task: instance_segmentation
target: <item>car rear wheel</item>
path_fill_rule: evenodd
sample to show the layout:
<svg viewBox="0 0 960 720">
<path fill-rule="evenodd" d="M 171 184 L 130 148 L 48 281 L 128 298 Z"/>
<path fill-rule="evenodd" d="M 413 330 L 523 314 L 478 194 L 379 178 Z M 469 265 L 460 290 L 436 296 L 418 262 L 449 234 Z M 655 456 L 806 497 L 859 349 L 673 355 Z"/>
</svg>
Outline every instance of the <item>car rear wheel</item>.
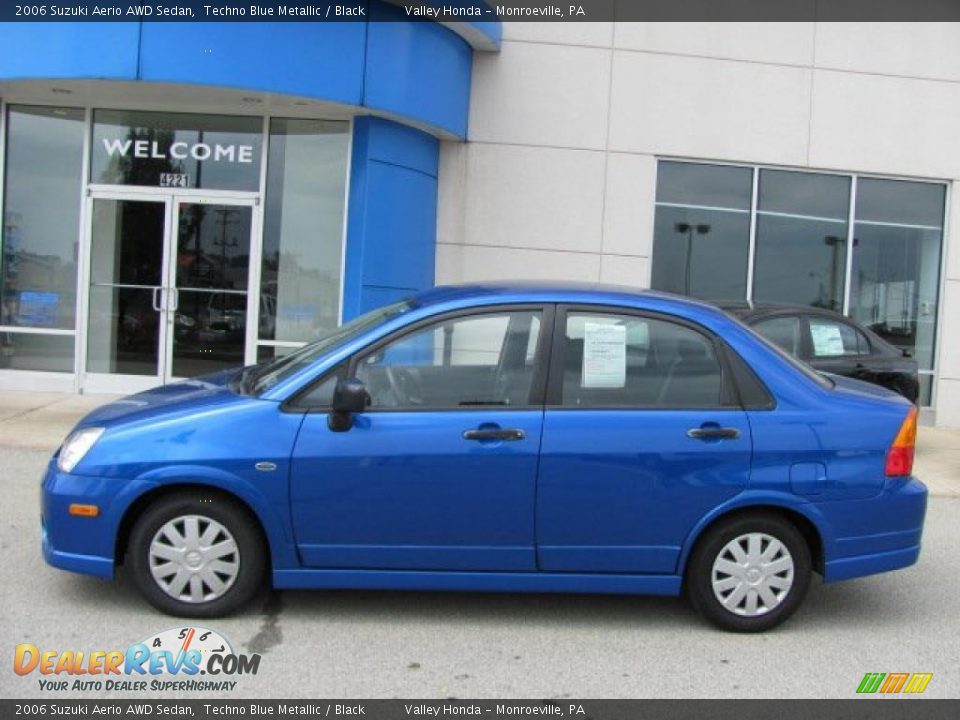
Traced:
<svg viewBox="0 0 960 720">
<path fill-rule="evenodd" d="M 725 630 L 741 632 L 755 632 L 767 630 L 786 620 L 800 605 L 809 587 L 811 572 L 811 555 L 806 540 L 790 522 L 774 515 L 758 514 L 737 517 L 712 527 L 698 543 L 689 562 L 686 580 L 688 594 L 694 606 L 704 617 Z"/>
<path fill-rule="evenodd" d="M 197 491 L 190 491 L 164 497 L 150 507 L 138 518 L 131 532 L 127 554 L 135 584 L 148 601 L 159 610 L 176 616 L 209 618 L 229 614 L 250 600 L 261 586 L 266 572 L 266 551 L 258 527 L 248 511 L 238 503 L 226 498 Z"/>
</svg>

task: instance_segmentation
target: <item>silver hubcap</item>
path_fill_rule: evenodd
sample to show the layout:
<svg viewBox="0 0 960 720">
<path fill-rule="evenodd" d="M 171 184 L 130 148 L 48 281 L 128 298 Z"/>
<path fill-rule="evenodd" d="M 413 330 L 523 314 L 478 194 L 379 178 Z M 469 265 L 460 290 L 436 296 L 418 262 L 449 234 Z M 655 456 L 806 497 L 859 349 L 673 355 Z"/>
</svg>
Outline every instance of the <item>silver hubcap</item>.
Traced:
<svg viewBox="0 0 960 720">
<path fill-rule="evenodd" d="M 714 561 L 711 574 L 712 587 L 717 600 L 729 611 L 739 616 L 752 617 L 766 614 L 781 604 L 788 594 L 794 580 L 794 562 L 786 546 L 773 536 L 762 533 L 749 533 L 737 537 L 725 545 Z"/>
<path fill-rule="evenodd" d="M 153 537 L 149 551 L 149 564 L 152 577 L 157 584 L 166 594 L 180 601 L 191 603 L 209 602 L 222 596 L 234 583 L 238 574 L 240 558 L 237 544 L 228 530 L 216 520 L 201 515 L 186 515 L 172 519 L 162 526 Z"/>
</svg>

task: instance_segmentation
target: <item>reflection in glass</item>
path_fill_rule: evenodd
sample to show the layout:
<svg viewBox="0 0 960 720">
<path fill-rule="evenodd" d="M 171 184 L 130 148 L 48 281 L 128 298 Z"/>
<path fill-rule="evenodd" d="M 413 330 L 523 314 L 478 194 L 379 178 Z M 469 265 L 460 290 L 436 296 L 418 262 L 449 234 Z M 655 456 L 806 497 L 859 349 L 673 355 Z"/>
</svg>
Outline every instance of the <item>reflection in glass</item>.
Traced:
<svg viewBox="0 0 960 720">
<path fill-rule="evenodd" d="M 248 283 L 252 209 L 247 206 L 180 202 L 175 281 L 172 364 L 170 372 L 174 377 L 191 377 L 243 365 L 247 322 Z"/>
<path fill-rule="evenodd" d="M 843 306 L 845 274 L 850 178 L 842 176 L 770 170 L 761 170 L 760 175 L 753 299 L 757 301 L 806 305 L 840 311 Z"/>
<path fill-rule="evenodd" d="M 175 377 L 193 377 L 232 367 L 244 366 L 246 327 L 247 294 L 185 290 L 180 288 L 174 324 L 173 352 L 171 374 Z"/>
<path fill-rule="evenodd" d="M 916 357 L 921 369 L 933 369 L 945 195 L 945 186 L 937 184 L 860 178 L 857 185 L 855 236 L 856 248 L 851 279 L 850 314 L 890 343 L 908 350 Z"/>
<path fill-rule="evenodd" d="M 94 114 L 93 138 L 91 153 L 91 182 L 95 183 L 256 191 L 259 187 L 262 140 L 262 119 L 253 117 L 114 110 L 96 110 Z"/>
<path fill-rule="evenodd" d="M 348 141 L 348 124 L 344 122 L 284 119 L 272 119 L 271 123 L 264 225 L 259 336 L 262 340 L 308 341 L 336 327 L 339 321 L 341 258 Z"/>
<path fill-rule="evenodd" d="M 160 314 L 157 309 L 160 301 L 159 288 L 162 284 L 165 210 L 164 202 L 153 201 L 114 200 L 97 198 L 94 202 L 91 226 L 91 253 L 87 366 L 89 372 L 140 375 L 154 375 L 158 374 Z"/>
<path fill-rule="evenodd" d="M 287 355 L 299 349 L 298 347 L 280 346 L 259 345 L 257 349 L 257 355 L 256 364 L 264 363 Z"/>
<path fill-rule="evenodd" d="M 5 194 L 2 234 L 2 267 L 0 271 L 0 324 L 42 328 L 75 329 L 77 243 L 81 197 L 81 172 L 83 148 L 83 110 L 68 108 L 10 106 L 7 117 Z"/>
<path fill-rule="evenodd" d="M 0 368 L 9 369 L 73 373 L 74 369 L 74 359 L 75 337 L 71 335 L 55 335 L 15 332 L 0 332 Z"/>
<path fill-rule="evenodd" d="M 658 167 L 658 182 L 651 286 L 656 289 L 715 300 L 743 299 L 746 295 L 747 265 L 749 243 L 752 172 L 749 168 L 682 163 L 662 162 Z"/>
</svg>

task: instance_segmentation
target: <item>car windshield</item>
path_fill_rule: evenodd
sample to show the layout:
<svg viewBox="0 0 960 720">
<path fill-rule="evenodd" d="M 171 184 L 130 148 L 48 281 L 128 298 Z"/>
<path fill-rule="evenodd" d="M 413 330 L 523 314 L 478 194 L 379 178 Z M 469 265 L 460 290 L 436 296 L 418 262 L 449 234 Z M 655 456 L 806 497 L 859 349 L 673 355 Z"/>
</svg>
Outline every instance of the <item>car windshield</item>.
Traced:
<svg viewBox="0 0 960 720">
<path fill-rule="evenodd" d="M 260 395 L 271 387 L 293 375 L 322 356 L 335 347 L 349 341 L 363 333 L 415 307 L 413 301 L 405 300 L 394 304 L 377 309 L 358 317 L 290 354 L 244 369 L 234 382 L 235 389 L 246 394 Z"/>
<path fill-rule="evenodd" d="M 836 384 L 825 374 L 820 372 L 792 355 L 776 344 L 766 338 L 752 327 L 728 312 L 728 315 L 770 349 L 799 371 L 822 387 L 831 388 Z"/>
</svg>

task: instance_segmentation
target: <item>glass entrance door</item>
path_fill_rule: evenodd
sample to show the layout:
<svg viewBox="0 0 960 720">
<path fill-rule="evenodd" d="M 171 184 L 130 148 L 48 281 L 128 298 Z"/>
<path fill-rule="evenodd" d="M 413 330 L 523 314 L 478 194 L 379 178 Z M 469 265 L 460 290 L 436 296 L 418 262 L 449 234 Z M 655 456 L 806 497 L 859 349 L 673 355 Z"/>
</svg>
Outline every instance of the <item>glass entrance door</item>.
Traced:
<svg viewBox="0 0 960 720">
<path fill-rule="evenodd" d="M 246 331 L 256 323 L 250 302 L 251 238 L 254 221 L 253 200 L 156 195 L 142 196 L 103 193 L 92 196 L 89 206 L 87 307 L 84 337 L 83 389 L 92 392 L 133 392 L 178 379 L 200 375 L 252 362 L 253 340 Z"/>
<path fill-rule="evenodd" d="M 226 368 L 244 365 L 247 344 L 250 247 L 253 208 L 249 205 L 177 200 L 175 214 L 175 232 L 171 290 L 172 308 L 167 320 L 170 327 L 169 360 L 169 376 L 178 378 L 198 376 Z"/>
</svg>

